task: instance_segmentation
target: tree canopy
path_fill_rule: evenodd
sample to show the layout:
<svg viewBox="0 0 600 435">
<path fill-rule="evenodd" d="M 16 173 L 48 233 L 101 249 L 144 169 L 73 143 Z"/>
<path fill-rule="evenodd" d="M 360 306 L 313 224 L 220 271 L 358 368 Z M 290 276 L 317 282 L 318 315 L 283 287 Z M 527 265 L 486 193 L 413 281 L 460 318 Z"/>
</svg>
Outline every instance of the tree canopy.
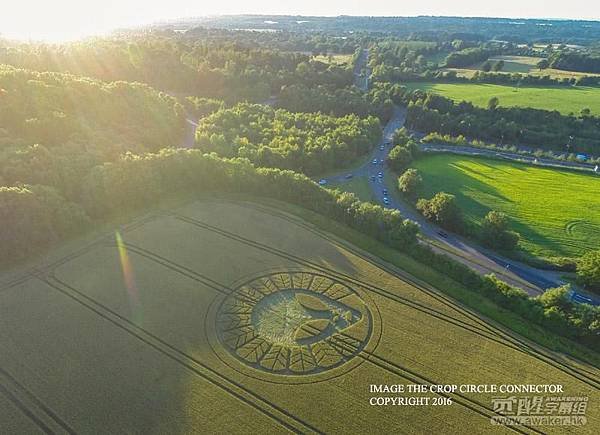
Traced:
<svg viewBox="0 0 600 435">
<path fill-rule="evenodd" d="M 196 141 L 199 148 L 206 152 L 214 152 L 225 157 L 244 157 L 260 166 L 291 169 L 310 174 L 346 165 L 370 150 L 372 146 L 380 140 L 381 132 L 379 121 L 373 117 L 362 119 L 355 115 L 336 117 L 315 113 L 294 113 L 261 105 L 242 103 L 228 109 L 220 110 L 201 120 L 196 133 Z"/>
</svg>

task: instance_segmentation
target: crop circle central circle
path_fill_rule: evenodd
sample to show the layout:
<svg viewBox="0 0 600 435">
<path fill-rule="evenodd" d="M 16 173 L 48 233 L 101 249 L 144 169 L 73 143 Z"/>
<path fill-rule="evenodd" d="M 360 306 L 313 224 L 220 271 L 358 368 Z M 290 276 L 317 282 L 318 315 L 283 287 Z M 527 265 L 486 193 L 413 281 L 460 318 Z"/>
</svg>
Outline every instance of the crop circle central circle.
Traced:
<svg viewBox="0 0 600 435">
<path fill-rule="evenodd" d="M 373 326 L 373 317 L 366 303 L 356 291 L 344 283 L 323 275 L 305 272 L 279 272 L 256 278 L 241 285 L 223 300 L 217 311 L 216 322 L 217 337 L 222 346 L 240 362 L 260 371 L 283 375 L 306 375 L 319 373 L 338 367 L 356 356 L 364 349 L 370 338 Z"/>
</svg>

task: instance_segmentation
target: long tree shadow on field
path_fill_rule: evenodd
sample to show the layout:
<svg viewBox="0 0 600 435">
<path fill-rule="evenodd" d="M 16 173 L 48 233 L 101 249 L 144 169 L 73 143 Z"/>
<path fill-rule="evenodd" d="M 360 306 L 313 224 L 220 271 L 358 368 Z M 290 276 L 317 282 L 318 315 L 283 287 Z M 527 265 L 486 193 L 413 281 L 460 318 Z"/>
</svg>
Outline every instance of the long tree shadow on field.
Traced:
<svg viewBox="0 0 600 435">
<path fill-rule="evenodd" d="M 506 204 L 514 204 L 514 200 L 507 197 L 490 184 L 483 182 L 481 178 L 492 181 L 495 179 L 488 174 L 459 163 L 452 163 L 451 167 L 455 170 L 450 174 L 439 174 L 433 184 L 436 191 L 443 191 L 446 187 L 455 196 L 458 203 L 463 211 L 470 215 L 476 225 L 479 225 L 484 216 L 491 210 L 503 210 L 502 201 Z M 517 220 L 513 217 L 509 215 L 511 228 L 528 241 L 543 247 L 557 256 L 569 256 L 568 252 L 559 240 L 549 238 L 534 227 Z M 515 177 L 514 173 L 506 171 L 495 165 L 477 161 L 477 164 L 511 177 Z M 487 204 L 477 200 L 470 192 L 475 192 L 488 198 Z M 515 170 L 526 171 L 527 167 L 516 166 Z M 498 207 L 490 206 L 490 204 L 498 203 Z"/>
</svg>

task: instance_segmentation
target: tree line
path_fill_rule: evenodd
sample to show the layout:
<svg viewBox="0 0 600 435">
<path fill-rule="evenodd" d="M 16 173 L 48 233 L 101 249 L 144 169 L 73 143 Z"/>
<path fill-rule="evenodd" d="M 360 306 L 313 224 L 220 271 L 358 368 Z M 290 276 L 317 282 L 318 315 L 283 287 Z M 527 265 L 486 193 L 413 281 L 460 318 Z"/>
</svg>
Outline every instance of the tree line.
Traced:
<svg viewBox="0 0 600 435">
<path fill-rule="evenodd" d="M 435 132 L 445 135 L 463 136 L 492 142 L 529 145 L 551 150 L 597 154 L 600 147 L 600 118 L 583 114 L 581 116 L 563 115 L 556 111 L 514 107 L 495 107 L 491 110 L 475 107 L 471 102 L 457 102 L 441 96 L 417 90 L 405 93 L 404 100 L 408 106 L 407 125 L 412 129 L 428 133 Z"/>
<path fill-rule="evenodd" d="M 570 71 L 589 73 L 600 73 L 600 53 L 577 52 L 566 50 L 561 51 L 556 51 L 551 54 L 548 60 L 548 64 L 552 68 Z"/>
</svg>

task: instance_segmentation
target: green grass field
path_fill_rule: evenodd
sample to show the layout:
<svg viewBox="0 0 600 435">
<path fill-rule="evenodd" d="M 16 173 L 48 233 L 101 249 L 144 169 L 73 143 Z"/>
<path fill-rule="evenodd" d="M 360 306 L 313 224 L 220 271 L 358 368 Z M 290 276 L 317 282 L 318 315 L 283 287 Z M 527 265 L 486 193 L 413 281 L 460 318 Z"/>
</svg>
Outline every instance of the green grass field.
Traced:
<svg viewBox="0 0 600 435">
<path fill-rule="evenodd" d="M 491 63 L 501 60 L 505 62 L 504 68 L 497 73 L 513 74 L 514 73 L 525 74 L 535 76 L 549 76 L 556 79 L 569 78 L 575 78 L 585 76 L 599 76 L 600 74 L 561 70 L 550 68 L 542 70 L 537 68 L 537 64 L 543 57 L 517 56 L 506 56 L 497 56 L 490 58 Z M 470 78 L 474 75 L 476 71 L 482 71 L 482 67 L 485 62 L 481 62 L 472 66 L 464 68 L 447 68 L 448 71 L 455 71 L 460 76 Z"/>
<path fill-rule="evenodd" d="M 349 64 L 351 61 L 353 56 L 349 54 L 332 54 L 330 55 L 320 55 L 312 57 L 314 60 L 329 64 L 336 65 L 340 65 Z"/>
<path fill-rule="evenodd" d="M 556 110 L 564 114 L 574 113 L 578 114 L 583 108 L 589 108 L 593 114 L 600 114 L 600 88 L 588 87 L 517 87 L 501 85 L 474 83 L 407 83 L 406 86 L 410 89 L 422 89 L 439 94 L 456 101 L 467 100 L 480 107 L 486 107 L 491 97 L 498 97 L 500 101 L 500 106 L 509 107 L 515 106 L 549 110 Z"/>
<path fill-rule="evenodd" d="M 533 254 L 544 257 L 561 256 L 579 256 L 587 250 L 597 249 L 600 243 L 600 177 L 580 173 L 543 168 L 495 160 L 448 155 L 427 156 L 416 162 L 415 166 L 422 174 L 426 188 L 424 194 L 428 197 L 439 191 L 445 191 L 456 195 L 458 202 L 468 218 L 477 222 L 491 209 L 503 211 L 511 217 L 514 229 L 521 234 L 523 248 Z"/>
<path fill-rule="evenodd" d="M 330 188 L 334 188 L 338 189 L 342 191 L 354 193 L 362 201 L 368 202 L 374 200 L 374 196 L 370 185 L 367 177 L 354 177 L 356 178 L 339 183 L 331 183 L 326 187 Z"/>
<path fill-rule="evenodd" d="M 493 393 L 451 395 L 453 406 L 405 407 L 369 407 L 369 384 L 443 383 L 448 384 L 563 384 L 566 395 L 597 397 L 597 391 L 591 383 L 568 374 L 563 367 L 598 378 L 600 371 L 591 365 L 549 353 L 542 358 L 536 348 L 523 350 L 501 329 L 437 293 L 407 281 L 392 268 L 384 269 L 361 251 L 337 241 L 289 214 L 254 203 L 224 200 L 204 200 L 145 217 L 92 244 L 80 247 L 67 256 L 51 254 L 29 274 L 0 276 L 0 317 L 2 321 L 0 364 L 0 383 L 10 396 L 55 432 L 90 432 L 101 426 L 106 433 L 224 432 L 233 433 L 339 432 L 341 428 L 379 432 L 433 431 L 451 433 L 467 427 L 476 432 L 504 432 L 504 428 L 490 425 Z M 16 433 L 30 432 L 32 423 L 11 400 L 0 400 L 0 426 Z M 593 433 L 600 423 L 600 409 L 589 406 L 586 426 L 577 428 L 577 433 Z M 564 434 L 564 428 L 546 427 L 545 431 Z"/>
</svg>

